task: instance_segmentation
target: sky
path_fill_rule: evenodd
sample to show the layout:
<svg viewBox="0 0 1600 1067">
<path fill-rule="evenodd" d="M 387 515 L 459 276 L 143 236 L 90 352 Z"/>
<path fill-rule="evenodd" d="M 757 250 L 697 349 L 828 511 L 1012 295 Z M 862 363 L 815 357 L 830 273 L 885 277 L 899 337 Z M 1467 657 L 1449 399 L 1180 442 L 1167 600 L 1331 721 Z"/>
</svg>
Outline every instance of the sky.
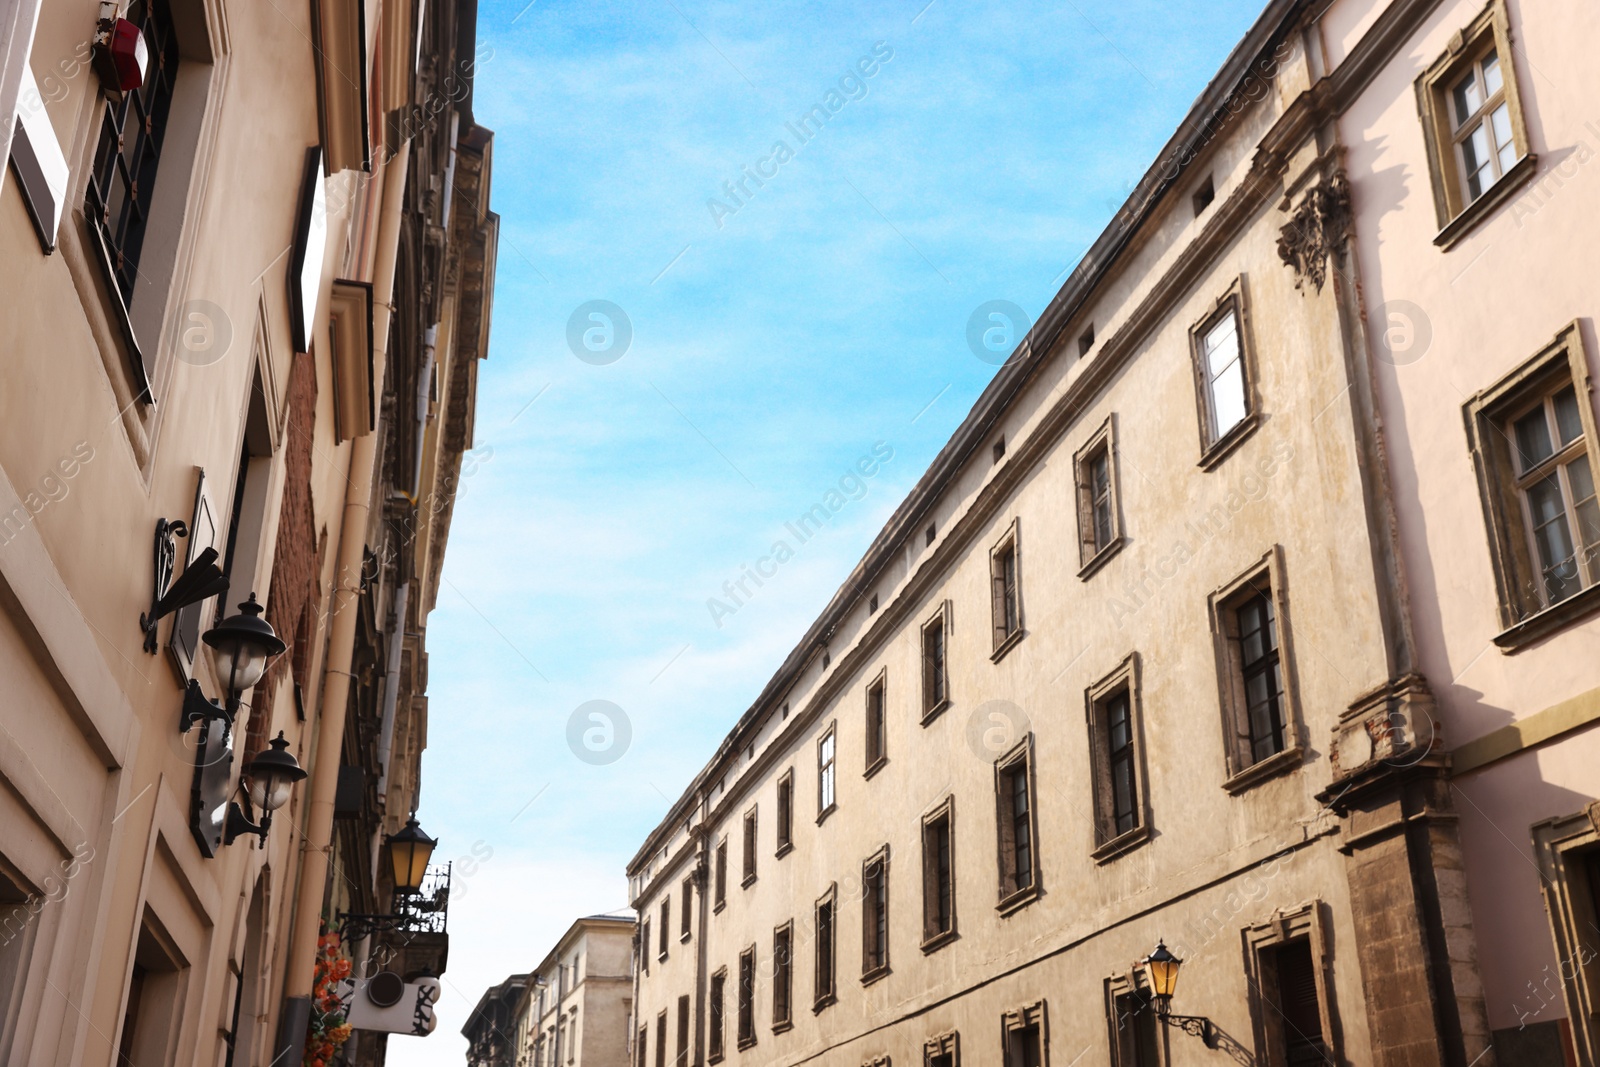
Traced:
<svg viewBox="0 0 1600 1067">
<path fill-rule="evenodd" d="M 625 865 L 781 663 L 970 408 L 1010 349 L 1103 229 L 1262 6 L 1260 0 L 1151 0 L 799 2 L 480 0 L 474 119 L 494 132 L 492 207 L 502 216 L 490 348 L 479 374 L 473 450 L 466 456 L 439 595 L 429 620 L 429 727 L 419 819 L 453 869 L 450 959 L 433 1036 L 391 1038 L 388 1058 L 399 1067 L 465 1062 L 460 1026 L 486 987 L 537 966 L 575 917 L 627 907 Z M 807 508 L 874 450 L 891 457 L 851 490 L 830 524 L 758 586 L 729 590 Z"/>
</svg>

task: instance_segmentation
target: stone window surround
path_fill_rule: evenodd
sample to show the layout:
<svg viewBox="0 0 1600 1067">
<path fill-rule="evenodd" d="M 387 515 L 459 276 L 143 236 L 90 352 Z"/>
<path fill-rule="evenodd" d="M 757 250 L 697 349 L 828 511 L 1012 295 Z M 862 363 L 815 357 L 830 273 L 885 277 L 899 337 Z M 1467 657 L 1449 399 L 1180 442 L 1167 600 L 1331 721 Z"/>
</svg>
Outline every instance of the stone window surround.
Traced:
<svg viewBox="0 0 1600 1067">
<path fill-rule="evenodd" d="M 952 792 L 921 817 L 923 861 L 923 939 L 920 947 L 925 954 L 934 952 L 958 938 L 957 877 L 954 796 Z M 930 922 L 930 912 L 934 902 L 931 893 L 936 891 L 933 881 L 937 876 L 930 866 L 927 833 L 929 824 L 945 819 L 950 840 L 950 866 L 949 873 L 950 917 L 949 928 L 945 930 L 934 930 Z"/>
<path fill-rule="evenodd" d="M 1256 1062 L 1263 1067 L 1281 1067 L 1281 1038 L 1275 1026 L 1276 1019 L 1263 998 L 1274 974 L 1268 955 L 1274 950 L 1302 938 L 1308 940 L 1313 962 L 1324 1042 L 1335 1064 L 1344 1062 L 1340 1038 L 1340 1020 L 1333 997 L 1332 959 L 1328 949 L 1326 907 L 1321 900 L 1313 899 L 1290 909 L 1276 911 L 1268 920 L 1244 928 L 1246 979 L 1251 992 L 1250 1003 L 1256 1050 Z"/>
<path fill-rule="evenodd" d="M 1200 450 L 1198 465 L 1209 472 L 1218 466 L 1255 432 L 1261 422 L 1261 406 L 1258 388 L 1259 376 L 1245 274 L 1241 273 L 1190 328 L 1190 350 L 1195 383 Z M 1240 422 L 1222 435 L 1215 437 L 1211 428 L 1210 391 L 1204 345 L 1205 336 L 1228 315 L 1235 315 L 1247 413 Z"/>
<path fill-rule="evenodd" d="M 1034 736 L 1030 731 L 1011 749 L 994 762 L 994 789 L 996 808 L 998 887 L 997 911 L 1004 917 L 1012 914 L 1039 898 L 1042 893 L 1042 882 L 1038 828 L 1037 775 L 1034 753 Z M 1010 818 L 1008 798 L 1004 786 L 1006 776 L 1020 765 L 1024 768 L 1028 793 L 1032 878 L 1028 887 L 1008 888 L 1012 875 L 1008 871 L 1010 856 L 1006 844 L 1006 825 Z"/>
<path fill-rule="evenodd" d="M 837 721 L 833 720 L 818 735 L 817 746 L 818 810 L 815 822 L 819 825 L 838 808 L 838 758 Z M 831 784 L 832 794 L 827 803 L 823 803 L 825 776 L 831 776 Z M 824 744 L 832 739 L 832 750 L 831 761 L 825 764 L 823 754 Z"/>
<path fill-rule="evenodd" d="M 1276 544 L 1235 579 L 1214 591 L 1207 600 L 1216 658 L 1220 708 L 1227 776 L 1221 786 L 1231 794 L 1241 793 L 1263 781 L 1300 767 L 1306 756 L 1306 731 L 1300 710 L 1283 548 Z M 1285 738 L 1285 749 L 1260 761 L 1251 762 L 1247 744 L 1241 744 L 1241 736 L 1248 738 L 1243 689 L 1232 615 L 1236 603 L 1253 589 L 1258 589 L 1263 580 L 1267 583 L 1273 603 L 1278 640 Z"/>
<path fill-rule="evenodd" d="M 715 850 L 714 893 L 713 913 L 720 913 L 726 906 L 727 860 L 727 835 L 722 835 L 717 841 Z"/>
<path fill-rule="evenodd" d="M 888 719 L 887 690 L 887 667 L 883 667 L 865 686 L 865 740 L 864 751 L 869 758 L 863 773 L 863 778 L 870 779 L 888 762 Z M 873 748 L 878 742 L 874 739 L 873 704 L 875 693 L 878 700 L 880 720 L 875 727 L 882 742 L 874 758 Z"/>
<path fill-rule="evenodd" d="M 1581 1065 L 1600 1063 L 1600 1025 L 1596 1014 L 1600 1004 L 1600 953 L 1592 935 L 1585 946 L 1582 931 L 1592 923 L 1600 923 L 1593 901 L 1600 896 L 1595 887 L 1582 884 L 1590 874 L 1583 870 L 1583 862 L 1600 849 L 1600 800 L 1577 812 L 1535 823 L 1531 828 L 1535 860 L 1538 865 L 1558 963 L 1557 968 L 1571 1027 L 1571 1037 Z"/>
<path fill-rule="evenodd" d="M 1587 350 L 1578 320 L 1564 326 L 1539 352 L 1492 385 L 1468 399 L 1463 410 L 1487 531 L 1496 585 L 1501 631 L 1493 640 L 1503 652 L 1513 653 L 1600 609 L 1600 582 L 1550 607 L 1533 607 L 1523 592 L 1534 579 L 1519 501 L 1509 489 L 1513 476 L 1500 425 L 1519 406 L 1569 376 L 1578 398 L 1591 469 L 1600 473 L 1600 435 L 1596 429 Z"/>
<path fill-rule="evenodd" d="M 1151 835 L 1147 763 L 1143 734 L 1142 690 L 1140 683 L 1141 662 L 1138 652 L 1130 652 L 1113 670 L 1085 690 L 1085 708 L 1091 759 L 1095 846 L 1091 854 L 1097 863 L 1106 863 L 1148 841 Z M 1134 827 L 1120 834 L 1115 831 L 1111 792 L 1111 769 L 1109 761 L 1107 729 L 1104 715 L 1107 702 L 1122 691 L 1127 693 L 1133 749 L 1135 814 L 1137 821 Z"/>
<path fill-rule="evenodd" d="M 816 932 L 816 957 L 814 961 L 814 997 L 813 1012 L 818 1013 L 837 1001 L 837 956 L 838 902 L 837 883 L 830 883 L 829 888 L 814 902 L 813 927 Z M 819 915 L 824 907 L 831 909 L 826 947 Z M 830 967 L 821 967 L 821 953 L 825 946 L 827 950 Z"/>
<path fill-rule="evenodd" d="M 922 677 L 922 710 L 921 723 L 925 728 L 952 704 L 949 688 L 949 657 L 951 640 L 953 632 L 953 614 L 950 600 L 942 600 L 935 611 L 924 620 L 918 628 L 919 640 L 919 667 Z M 942 628 L 944 647 L 941 684 L 942 688 L 941 699 L 930 704 L 927 689 L 927 635 L 936 625 Z"/>
<path fill-rule="evenodd" d="M 1516 55 L 1504 0 L 1490 0 L 1480 14 L 1453 35 L 1445 52 L 1415 80 L 1415 88 L 1440 232 L 1433 243 L 1445 250 L 1452 248 L 1537 173 L 1537 157 L 1531 153 L 1517 81 Z M 1470 204 L 1466 202 L 1455 157 L 1454 130 L 1448 96 L 1450 85 L 1492 47 L 1496 52 L 1503 69 L 1504 89 L 1519 161 Z"/>
<path fill-rule="evenodd" d="M 775 858 L 781 858 L 794 850 L 793 831 L 794 791 L 794 771 L 792 765 L 778 777 L 777 786 L 779 797 L 776 807 L 776 830 L 777 845 L 775 851 Z"/>
<path fill-rule="evenodd" d="M 891 972 L 889 944 L 890 938 L 889 868 L 890 852 L 889 845 L 885 843 L 862 863 L 861 874 L 862 896 L 862 958 L 863 966 L 861 980 L 863 986 L 871 985 Z M 882 883 L 884 940 L 882 947 L 882 963 L 876 967 L 868 967 L 870 940 L 872 936 L 873 915 L 870 892 L 870 872 L 874 867 L 878 868 Z"/>
<path fill-rule="evenodd" d="M 747 888 L 757 881 L 757 856 L 759 844 L 758 804 L 753 804 L 742 814 L 741 823 L 743 838 L 742 871 L 741 888 Z"/>
<path fill-rule="evenodd" d="M 960 1051 L 959 1032 L 953 1029 L 927 1039 L 923 1046 L 923 1067 L 931 1067 L 937 1057 L 947 1054 L 950 1058 L 950 1067 L 960 1067 Z"/>
<path fill-rule="evenodd" d="M 1040 1064 L 1044 1067 L 1049 1065 L 1049 1039 L 1046 1001 L 1042 998 L 1005 1011 L 1001 1017 L 1002 1035 L 1002 1063 L 1009 1064 L 1013 1063 L 1012 1045 L 1013 1035 L 1023 1029 L 1034 1026 L 1038 1028 L 1040 1044 Z"/>
<path fill-rule="evenodd" d="M 692 932 L 692 908 L 694 875 L 687 875 L 682 881 L 680 888 L 681 899 L 680 904 L 680 943 L 686 943 L 691 940 Z"/>
<path fill-rule="evenodd" d="M 708 1063 L 715 1064 L 721 1062 L 725 1056 L 726 982 L 728 971 L 725 965 L 710 975 L 708 985 Z"/>
<path fill-rule="evenodd" d="M 773 969 L 773 1008 L 772 1033 L 781 1033 L 793 1029 L 794 922 L 790 920 L 774 928 Z M 785 990 L 784 1004 L 780 1004 L 778 993 L 780 988 Z M 785 1009 L 780 1016 L 780 1007 Z"/>
<path fill-rule="evenodd" d="M 1116 433 L 1116 414 L 1111 413 L 1074 455 L 1073 464 L 1078 503 L 1080 569 L 1077 575 L 1085 581 L 1096 572 L 1127 543 L 1122 518 L 1120 479 Z M 1106 453 L 1110 491 L 1111 539 L 1104 545 L 1096 545 L 1094 537 L 1094 521 L 1090 464 L 1102 450 Z"/>
<path fill-rule="evenodd" d="M 1113 974 L 1104 980 L 1106 1016 L 1111 1067 L 1133 1067 L 1132 1062 L 1127 1060 L 1125 1044 L 1122 1038 L 1122 1028 L 1119 1004 L 1126 997 L 1137 995 L 1149 1000 L 1150 992 L 1144 980 L 1141 968 L 1125 973 Z M 1157 1026 L 1158 1043 L 1162 1046 L 1163 1060 L 1170 1056 L 1170 1037 L 1165 1026 Z"/>
<path fill-rule="evenodd" d="M 757 1028 L 755 1022 L 755 985 L 757 957 L 755 944 L 751 944 L 740 952 L 740 977 L 737 984 L 736 1035 L 738 1049 L 742 1051 L 755 1045 Z M 749 963 L 750 982 L 747 987 L 743 979 L 746 959 Z M 747 1018 L 749 1022 L 748 1032 L 743 1024 Z"/>
<path fill-rule="evenodd" d="M 994 637 L 991 660 L 997 663 L 1022 640 L 1026 633 L 1024 623 L 1019 528 L 1021 519 L 1013 518 L 989 552 L 990 574 L 991 630 Z M 1002 597 L 995 595 L 995 585 L 1002 580 L 1001 568 L 1007 553 L 1011 559 L 1015 585 L 1012 594 L 1015 626 L 1008 630 L 1002 613 L 1005 607 Z M 947 639 L 945 650 L 946 674 L 946 687 L 948 683 L 949 644 Z"/>
</svg>

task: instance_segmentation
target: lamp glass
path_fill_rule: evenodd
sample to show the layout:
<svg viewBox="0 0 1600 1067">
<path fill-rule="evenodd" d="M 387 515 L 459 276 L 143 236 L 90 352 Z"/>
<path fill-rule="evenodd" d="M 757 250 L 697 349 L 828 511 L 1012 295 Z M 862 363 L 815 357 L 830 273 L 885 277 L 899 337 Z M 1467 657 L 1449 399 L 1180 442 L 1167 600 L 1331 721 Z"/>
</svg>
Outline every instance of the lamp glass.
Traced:
<svg viewBox="0 0 1600 1067">
<path fill-rule="evenodd" d="M 218 679 L 234 693 L 241 693 L 256 685 L 264 673 L 269 658 L 265 650 L 252 642 L 230 637 L 210 646 L 212 660 Z"/>
<path fill-rule="evenodd" d="M 413 817 L 400 832 L 390 837 L 386 845 L 391 861 L 395 890 L 411 894 L 420 888 L 432 853 L 437 842 L 423 833 Z"/>
<path fill-rule="evenodd" d="M 1173 995 L 1182 961 L 1168 950 L 1163 943 L 1159 943 L 1156 949 L 1145 961 L 1150 980 L 1152 993 L 1159 998 L 1170 999 Z"/>
<path fill-rule="evenodd" d="M 248 791 L 252 804 L 259 810 L 266 812 L 278 810 L 288 801 L 291 795 L 294 782 L 285 776 L 270 771 L 251 775 Z"/>
</svg>

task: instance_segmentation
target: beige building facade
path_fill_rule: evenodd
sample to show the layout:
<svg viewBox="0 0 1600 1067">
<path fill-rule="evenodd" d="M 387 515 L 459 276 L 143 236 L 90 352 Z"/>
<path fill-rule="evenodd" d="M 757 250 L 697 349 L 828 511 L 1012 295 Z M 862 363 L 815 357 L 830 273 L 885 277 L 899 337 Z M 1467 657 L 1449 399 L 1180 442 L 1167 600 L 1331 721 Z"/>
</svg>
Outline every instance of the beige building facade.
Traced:
<svg viewBox="0 0 1600 1067">
<path fill-rule="evenodd" d="M 1585 731 L 1592 722 L 1591 588 L 1592 284 L 1576 269 L 1543 286 L 1526 263 L 1569 263 L 1593 222 L 1583 49 L 1595 26 L 1582 5 L 1373 0 L 1269 3 L 1135 191 L 827 607 L 628 866 L 641 937 L 633 1046 L 635 1067 L 728 1063 L 1147 1064 L 1531 1064 L 1592 1062 L 1596 787 Z M 1162 943 L 1184 962 L 1165 1018 L 1144 960 Z"/>
<path fill-rule="evenodd" d="M 587 916 L 575 921 L 523 984 L 509 1019 L 511 1040 L 504 1054 L 508 1067 L 628 1067 L 628 1030 L 634 996 L 632 967 L 636 924 L 631 913 Z"/>
<path fill-rule="evenodd" d="M 294 7 L 172 0 L 112 4 L 7 0 L 0 4 L 0 116 L 11 160 L 0 186 L 0 346 L 8 360 L 0 402 L 0 718 L 0 1064 L 299 1064 L 305 1051 L 323 914 L 390 909 L 379 846 L 417 806 L 426 721 L 424 634 L 470 426 L 477 361 L 486 351 L 496 220 L 488 209 L 489 133 L 471 123 L 475 4 L 428 5 L 330 0 Z M 285 647 L 231 715 L 187 722 L 180 713 L 226 695 L 200 637 L 252 595 Z M 274 739 L 307 773 L 268 823 L 245 766 Z M 138 87 L 120 86 L 96 64 L 96 33 L 143 39 L 148 58 Z M 345 1048 L 351 1062 L 382 1063 L 385 1034 L 373 1031 Z M 189 588 L 205 594 L 168 613 L 162 595 Z M 366 945 L 339 949 L 365 963 Z"/>
</svg>

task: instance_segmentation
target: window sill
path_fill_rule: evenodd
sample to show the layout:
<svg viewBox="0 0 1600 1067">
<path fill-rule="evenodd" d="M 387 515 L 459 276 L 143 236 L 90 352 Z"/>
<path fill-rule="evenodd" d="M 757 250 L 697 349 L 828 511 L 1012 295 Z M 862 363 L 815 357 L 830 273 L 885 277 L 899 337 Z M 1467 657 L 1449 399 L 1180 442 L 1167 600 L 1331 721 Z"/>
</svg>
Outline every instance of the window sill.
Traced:
<svg viewBox="0 0 1600 1067">
<path fill-rule="evenodd" d="M 1128 539 L 1120 534 L 1097 552 L 1079 569 L 1078 574 L 1080 580 L 1086 581 L 1112 558 L 1117 555 Z"/>
<path fill-rule="evenodd" d="M 757 881 L 757 876 L 755 873 L 751 873 L 744 876 L 741 882 L 741 888 L 747 889 Z"/>
<path fill-rule="evenodd" d="M 781 859 L 790 853 L 794 851 L 794 845 L 792 841 L 783 841 L 778 847 L 775 853 L 775 858 Z"/>
<path fill-rule="evenodd" d="M 1041 894 L 1040 886 L 1036 883 L 1026 888 L 1015 892 L 1001 899 L 997 905 L 997 912 L 1003 917 L 1011 915 L 1037 900 Z"/>
<path fill-rule="evenodd" d="M 710 1053 L 708 1057 L 708 1063 L 713 1065 L 722 1062 L 725 1058 L 725 1054 L 721 1052 Z"/>
<path fill-rule="evenodd" d="M 662 951 L 657 957 L 658 963 L 663 963 L 667 961 L 669 957 L 668 953 Z"/>
<path fill-rule="evenodd" d="M 1520 188 L 1532 179 L 1537 171 L 1537 155 L 1530 153 L 1524 157 L 1493 186 L 1475 201 L 1464 209 L 1437 234 L 1433 243 L 1447 252 L 1462 240 Z"/>
<path fill-rule="evenodd" d="M 1097 864 L 1104 864 L 1134 849 L 1151 838 L 1150 826 L 1146 823 L 1109 840 L 1094 850 L 1091 855 Z"/>
<path fill-rule="evenodd" d="M 890 967 L 886 964 L 863 974 L 861 978 L 861 984 L 865 987 L 874 984 L 891 973 Z"/>
<path fill-rule="evenodd" d="M 1305 752 L 1301 745 L 1297 744 L 1289 748 L 1255 763 L 1235 774 L 1223 783 L 1223 788 L 1231 795 L 1237 795 L 1250 789 L 1262 782 L 1298 768 L 1304 760 Z"/>
<path fill-rule="evenodd" d="M 1020 627 L 1011 634 L 995 648 L 991 655 L 991 661 L 997 663 L 1013 648 L 1022 641 L 1026 633 L 1024 629 Z"/>
<path fill-rule="evenodd" d="M 687 944 L 691 939 L 692 931 L 685 931 L 680 934 L 680 944 Z"/>
<path fill-rule="evenodd" d="M 1209 471 L 1217 467 L 1260 427 L 1261 419 L 1259 413 L 1253 410 L 1237 425 L 1222 437 L 1205 448 L 1198 463 L 1202 470 Z"/>
<path fill-rule="evenodd" d="M 833 812 L 837 810 L 837 805 L 835 802 L 819 812 L 816 818 L 816 824 L 821 825 Z"/>
<path fill-rule="evenodd" d="M 715 903 L 712 909 L 713 914 L 718 914 L 726 908 L 726 899 L 724 898 Z"/>
<path fill-rule="evenodd" d="M 753 1036 L 746 1038 L 740 1038 L 737 1043 L 737 1047 L 741 1052 L 755 1046 L 757 1042 Z"/>
<path fill-rule="evenodd" d="M 937 933 L 925 939 L 921 944 L 921 951 L 925 954 L 930 954 L 959 939 L 959 934 L 953 926 L 950 930 Z"/>
<path fill-rule="evenodd" d="M 877 760 L 873 761 L 865 770 L 863 774 L 864 779 L 871 779 L 888 763 L 888 756 L 880 756 Z"/>
<path fill-rule="evenodd" d="M 819 1014 L 827 1008 L 837 1002 L 837 997 L 835 993 L 830 992 L 815 1001 L 812 1009 L 814 1014 Z"/>
<path fill-rule="evenodd" d="M 946 698 L 930 709 L 926 710 L 923 715 L 921 721 L 921 725 L 925 727 L 939 717 L 945 710 L 951 706 L 952 701 Z"/>
<path fill-rule="evenodd" d="M 1600 585 L 1594 585 L 1550 607 L 1544 609 L 1505 630 L 1493 638 L 1494 644 L 1507 654 L 1513 654 L 1551 635 L 1561 629 L 1600 609 Z"/>
<path fill-rule="evenodd" d="M 774 1022 L 771 1029 L 773 1034 L 779 1034 L 787 1032 L 793 1029 L 794 1025 L 792 1019 L 786 1019 Z"/>
</svg>

